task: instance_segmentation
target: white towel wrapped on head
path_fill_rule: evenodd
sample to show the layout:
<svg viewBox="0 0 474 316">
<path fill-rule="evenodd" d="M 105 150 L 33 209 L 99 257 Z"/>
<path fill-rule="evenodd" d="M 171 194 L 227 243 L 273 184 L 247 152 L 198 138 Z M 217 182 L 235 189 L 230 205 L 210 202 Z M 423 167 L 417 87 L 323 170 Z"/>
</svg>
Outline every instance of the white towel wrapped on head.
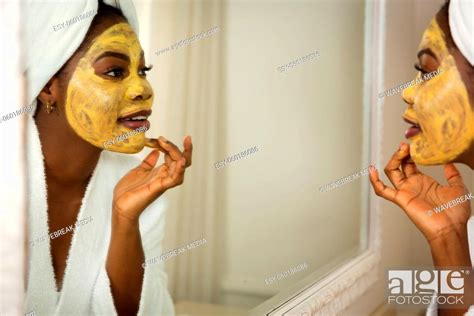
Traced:
<svg viewBox="0 0 474 316">
<path fill-rule="evenodd" d="M 474 0 L 451 0 L 449 6 L 449 24 L 452 37 L 456 45 L 465 58 L 469 61 L 472 66 L 474 66 Z"/>
<path fill-rule="evenodd" d="M 27 105 L 33 103 L 42 89 L 74 53 L 83 41 L 94 16 L 96 15 L 98 7 L 98 0 L 59 0 L 49 1 L 25 0 L 23 3 L 24 21 L 23 45 L 24 49 L 24 70 L 27 80 Z M 131 0 L 103 0 L 105 4 L 118 8 L 126 18 L 134 31 L 138 36 L 138 24 L 135 9 Z M 65 27 L 55 27 L 63 23 Z M 29 113 L 34 114 L 35 109 Z"/>
</svg>

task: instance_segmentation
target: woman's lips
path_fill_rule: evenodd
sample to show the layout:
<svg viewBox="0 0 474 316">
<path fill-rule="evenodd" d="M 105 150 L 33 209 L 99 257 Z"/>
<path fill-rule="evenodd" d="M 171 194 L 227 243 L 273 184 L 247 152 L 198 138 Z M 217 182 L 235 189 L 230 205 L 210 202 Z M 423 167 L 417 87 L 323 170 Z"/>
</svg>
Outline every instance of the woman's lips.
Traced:
<svg viewBox="0 0 474 316">
<path fill-rule="evenodd" d="M 138 121 L 121 121 L 118 123 L 130 129 L 134 129 L 133 130 L 137 129 L 141 127 L 143 128 L 144 127 L 147 131 L 150 127 L 150 122 L 147 120 L 142 120 Z"/>
<path fill-rule="evenodd" d="M 408 123 L 413 125 L 405 131 L 405 137 L 408 139 L 422 133 L 421 127 L 420 127 L 418 123 L 413 120 L 403 116 L 403 120 Z"/>
<path fill-rule="evenodd" d="M 412 126 L 405 131 L 405 136 L 407 139 L 415 136 L 421 133 L 421 129 L 417 126 Z"/>
<path fill-rule="evenodd" d="M 144 128 L 148 130 L 150 126 L 150 122 L 146 119 L 150 116 L 152 112 L 151 110 L 143 110 L 141 111 L 135 112 L 131 114 L 123 116 L 118 119 L 118 123 L 130 129 L 134 130 L 140 128 Z"/>
</svg>

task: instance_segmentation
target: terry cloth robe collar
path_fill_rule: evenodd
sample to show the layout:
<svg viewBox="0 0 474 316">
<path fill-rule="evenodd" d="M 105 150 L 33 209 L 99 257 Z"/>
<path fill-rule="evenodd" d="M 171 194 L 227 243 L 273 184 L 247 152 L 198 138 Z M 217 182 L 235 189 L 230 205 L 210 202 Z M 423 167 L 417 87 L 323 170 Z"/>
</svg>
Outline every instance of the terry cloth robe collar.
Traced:
<svg viewBox="0 0 474 316">
<path fill-rule="evenodd" d="M 38 315 L 116 315 L 108 277 L 105 268 L 105 264 L 111 232 L 111 209 L 113 190 L 119 179 L 130 170 L 138 165 L 139 160 L 129 155 L 103 151 L 87 187 L 78 216 L 77 220 L 91 218 L 90 222 L 75 228 L 70 247 L 61 292 L 57 293 L 49 236 L 43 241 L 29 246 L 29 266 L 27 288 L 25 303 L 25 312 L 33 311 Z M 44 236 L 49 232 L 46 182 L 43 157 L 38 131 L 33 118 L 28 115 L 26 128 L 27 136 L 28 202 L 29 241 Z M 166 287 L 167 280 L 162 263 L 145 269 L 140 306 L 139 315 L 174 315 L 173 305 Z M 145 210 L 140 217 L 140 228 L 146 260 L 161 254 L 161 242 L 164 229 L 165 199 L 161 197 Z"/>
<path fill-rule="evenodd" d="M 87 271 L 99 271 L 100 262 L 95 255 L 100 253 L 101 244 L 103 241 L 92 238 L 94 230 L 106 228 L 105 222 L 110 199 L 105 197 L 111 193 L 95 190 L 98 177 L 106 178 L 105 171 L 101 166 L 105 160 L 102 154 L 86 190 L 78 216 L 78 220 L 92 216 L 92 221 L 88 224 L 77 228 L 74 232 L 67 259 L 67 264 L 64 274 L 62 291 L 58 293 L 56 285 L 52 261 L 50 239 L 48 235 L 45 241 L 34 244 L 30 248 L 30 259 L 27 304 L 33 299 L 40 303 L 33 306 L 35 313 L 39 315 L 52 315 L 56 313 L 60 315 L 65 315 L 64 307 L 74 306 L 76 313 L 85 315 L 88 311 L 90 298 L 85 295 L 73 295 L 79 293 L 91 293 L 97 275 Z M 28 157 L 30 198 L 29 205 L 30 240 L 43 236 L 49 232 L 46 181 L 42 152 L 38 133 L 33 119 L 28 117 Z M 80 271 L 84 272 L 79 275 L 71 275 Z M 97 238 L 104 235 L 100 233 Z"/>
</svg>

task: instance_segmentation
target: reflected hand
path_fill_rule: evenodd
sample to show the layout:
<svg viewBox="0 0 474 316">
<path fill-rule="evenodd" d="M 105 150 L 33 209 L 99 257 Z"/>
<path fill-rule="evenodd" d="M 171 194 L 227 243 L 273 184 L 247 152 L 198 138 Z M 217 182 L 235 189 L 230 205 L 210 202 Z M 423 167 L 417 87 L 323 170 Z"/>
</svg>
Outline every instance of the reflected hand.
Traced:
<svg viewBox="0 0 474 316">
<path fill-rule="evenodd" d="M 148 139 L 147 146 L 157 148 L 159 150 L 153 150 L 143 161 L 139 166 L 133 169 L 124 176 L 120 180 L 115 187 L 113 201 L 113 210 L 123 217 L 136 221 L 143 210 L 167 190 L 183 183 L 184 177 L 185 169 L 191 165 L 192 159 L 192 144 L 191 137 L 188 136 L 183 140 L 184 152 L 181 152 L 178 147 L 163 137 L 156 139 Z M 164 163 L 155 168 L 157 162 L 161 151 L 165 154 Z"/>
<path fill-rule="evenodd" d="M 370 180 L 376 194 L 396 204 L 401 207 L 426 238 L 430 242 L 442 235 L 455 232 L 466 227 L 469 218 L 471 214 L 471 209 L 469 201 L 465 201 L 437 213 L 432 210 L 468 194 L 468 191 L 458 170 L 452 163 L 446 164 L 444 168 L 445 177 L 448 183 L 447 185 L 442 185 L 430 177 L 422 173 L 417 169 L 416 165 L 411 159 L 409 145 L 402 143 L 386 166 L 384 171 L 395 188 L 387 187 L 379 178 L 377 170 L 370 169 Z"/>
</svg>

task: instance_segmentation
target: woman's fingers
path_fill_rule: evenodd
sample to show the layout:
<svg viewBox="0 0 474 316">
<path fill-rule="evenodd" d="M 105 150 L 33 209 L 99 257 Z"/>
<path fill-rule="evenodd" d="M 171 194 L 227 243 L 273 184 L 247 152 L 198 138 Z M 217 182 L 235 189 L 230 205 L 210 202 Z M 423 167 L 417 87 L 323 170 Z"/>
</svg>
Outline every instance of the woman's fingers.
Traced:
<svg viewBox="0 0 474 316">
<path fill-rule="evenodd" d="M 173 144 L 173 143 L 162 136 L 161 135 L 158 139 L 161 146 L 170 156 L 173 160 L 177 161 L 183 158 L 183 154 L 176 145 Z"/>
<path fill-rule="evenodd" d="M 145 142 L 145 146 L 148 147 L 155 149 L 157 149 L 163 152 L 165 152 L 163 148 L 160 145 L 158 139 L 152 138 L 146 138 Z"/>
<path fill-rule="evenodd" d="M 397 191 L 394 189 L 386 186 L 379 178 L 378 172 L 377 169 L 373 168 L 369 168 L 369 178 L 372 185 L 377 196 L 383 197 L 383 198 L 392 202 L 395 202 Z"/>
<path fill-rule="evenodd" d="M 418 171 L 417 167 L 415 163 L 412 159 L 410 155 L 410 147 L 407 143 L 407 149 L 406 149 L 408 154 L 406 158 L 403 160 L 401 165 L 402 169 L 403 172 L 406 177 L 409 177 L 418 173 Z"/>
<path fill-rule="evenodd" d="M 177 163 L 176 161 L 176 167 L 174 171 L 171 175 L 171 183 L 175 186 L 183 183 L 184 179 L 184 174 L 186 166 L 186 162 L 185 158 L 181 158 Z"/>
<path fill-rule="evenodd" d="M 158 167 L 153 170 L 153 175 L 151 179 L 153 181 L 154 178 L 157 177 L 161 177 L 163 178 L 168 176 L 170 171 L 167 165 L 164 164 Z"/>
<path fill-rule="evenodd" d="M 173 167 L 171 168 L 166 165 L 163 165 L 158 168 L 153 175 L 147 185 L 150 191 L 154 194 L 160 194 L 169 189 L 178 185 L 182 184 L 184 180 L 185 164 L 185 159 L 183 158 L 177 162 L 173 160 Z"/>
<path fill-rule="evenodd" d="M 412 176 L 418 173 L 418 170 L 416 165 L 414 161 L 413 161 L 410 156 L 409 158 L 403 161 L 401 166 L 404 174 L 407 178 Z"/>
<path fill-rule="evenodd" d="M 464 187 L 464 183 L 461 175 L 459 171 L 453 163 L 447 163 L 444 167 L 444 171 L 445 177 L 450 187 L 451 186 L 459 186 Z"/>
<path fill-rule="evenodd" d="M 395 152 L 390 160 L 387 164 L 384 170 L 387 176 L 396 189 L 406 178 L 406 177 L 400 169 L 402 162 L 409 154 L 408 146 L 402 142 L 399 149 Z"/>
<path fill-rule="evenodd" d="M 152 148 L 155 148 L 166 154 L 165 155 L 165 162 L 169 165 L 173 161 L 178 161 L 184 157 L 186 161 L 185 166 L 188 167 L 192 164 L 192 156 L 193 148 L 191 136 L 186 136 L 183 142 L 184 148 L 184 152 L 181 152 L 179 148 L 174 144 L 165 138 L 161 136 L 157 139 L 151 138 L 147 138 L 146 141 L 145 146 Z"/>
<path fill-rule="evenodd" d="M 158 150 L 153 150 L 153 151 L 148 154 L 148 155 L 142 162 L 138 167 L 147 171 L 148 171 L 152 170 L 155 166 L 158 160 L 160 153 Z"/>
<path fill-rule="evenodd" d="M 175 160 L 172 160 L 172 159 L 168 153 L 166 153 L 164 157 L 165 157 L 165 162 L 167 165 L 171 165 L 171 163 Z"/>
<path fill-rule="evenodd" d="M 170 174 L 173 174 L 175 171 L 177 166 L 177 162 L 173 160 L 172 159 L 168 165 L 169 165 L 169 170 Z"/>
<path fill-rule="evenodd" d="M 183 142 L 184 149 L 184 153 L 183 154 L 186 160 L 186 165 L 184 166 L 189 167 L 192 163 L 192 156 L 193 148 L 191 136 L 186 136 Z"/>
<path fill-rule="evenodd" d="M 186 159 L 182 158 L 177 162 L 173 161 L 172 167 L 168 170 L 167 176 L 158 180 L 160 185 L 166 189 L 168 189 L 178 185 L 182 184 L 184 180 L 185 164 L 185 160 Z"/>
</svg>

